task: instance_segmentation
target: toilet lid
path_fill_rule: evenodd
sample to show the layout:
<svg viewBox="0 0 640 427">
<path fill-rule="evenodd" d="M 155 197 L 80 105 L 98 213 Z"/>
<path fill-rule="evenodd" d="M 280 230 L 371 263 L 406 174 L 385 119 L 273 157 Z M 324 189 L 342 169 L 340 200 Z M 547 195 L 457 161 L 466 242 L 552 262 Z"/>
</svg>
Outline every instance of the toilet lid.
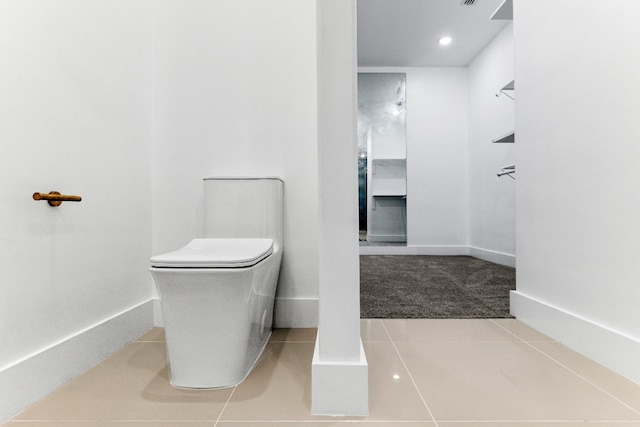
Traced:
<svg viewBox="0 0 640 427">
<path fill-rule="evenodd" d="M 256 264 L 273 253 L 273 239 L 223 239 L 203 238 L 193 240 L 183 248 L 172 252 L 152 257 L 151 262 L 152 267 L 177 268 L 229 268 L 248 267 Z"/>
</svg>

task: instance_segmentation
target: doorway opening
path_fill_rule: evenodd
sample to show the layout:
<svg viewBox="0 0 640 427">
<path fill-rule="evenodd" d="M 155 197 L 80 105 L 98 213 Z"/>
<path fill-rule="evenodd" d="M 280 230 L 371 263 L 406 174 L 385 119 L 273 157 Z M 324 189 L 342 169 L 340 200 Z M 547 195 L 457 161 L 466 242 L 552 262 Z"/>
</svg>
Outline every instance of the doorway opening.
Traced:
<svg viewBox="0 0 640 427">
<path fill-rule="evenodd" d="M 358 155 L 360 216 L 361 304 L 363 317 L 432 318 L 509 317 L 509 292 L 515 286 L 515 248 L 515 186 L 495 176 L 501 166 L 511 164 L 514 156 L 513 144 L 493 144 L 487 135 L 502 134 L 500 127 L 510 127 L 513 105 L 502 105 L 503 99 L 494 96 L 505 83 L 513 79 L 512 61 L 507 51 L 513 42 L 504 30 L 509 24 L 509 18 L 491 18 L 508 0 L 483 0 L 467 5 L 459 2 L 408 0 L 401 7 L 393 0 L 374 0 L 358 3 Z M 403 155 L 376 153 L 376 139 L 385 139 L 386 134 L 376 135 L 376 127 L 366 115 L 376 115 L 367 110 L 366 77 L 404 74 L 404 95 L 392 101 L 403 107 L 405 140 Z M 402 211 L 404 235 L 401 243 L 377 237 L 394 233 L 379 233 L 372 216 L 385 211 Z M 404 193 L 398 191 L 399 170 L 403 170 Z M 497 252 L 505 264 L 487 263 Z M 388 214 L 378 224 L 391 227 Z M 437 42 L 444 36 L 450 37 L 448 46 Z M 386 313 L 368 310 L 372 308 L 385 308 Z M 499 52 L 498 56 L 485 55 L 486 51 Z M 375 289 L 371 294 L 366 288 L 369 284 Z M 495 310 L 483 303 L 493 302 Z M 397 203 L 400 196 L 405 204 Z"/>
</svg>

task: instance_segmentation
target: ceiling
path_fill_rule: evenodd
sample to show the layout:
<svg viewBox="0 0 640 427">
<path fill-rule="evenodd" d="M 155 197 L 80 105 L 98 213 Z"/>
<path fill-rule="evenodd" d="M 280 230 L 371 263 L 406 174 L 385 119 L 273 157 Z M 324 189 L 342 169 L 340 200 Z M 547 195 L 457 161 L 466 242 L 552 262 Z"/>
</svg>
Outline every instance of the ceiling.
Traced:
<svg viewBox="0 0 640 427">
<path fill-rule="evenodd" d="M 464 0 L 357 0 L 358 31 L 358 66 L 420 67 L 463 67 L 468 65 L 495 37 L 510 21 L 502 19 L 498 20 L 489 19 L 504 0 L 475 0 L 472 5 L 461 4 Z M 439 45 L 438 39 L 446 35 L 452 37 L 453 42 L 446 47 Z"/>
</svg>

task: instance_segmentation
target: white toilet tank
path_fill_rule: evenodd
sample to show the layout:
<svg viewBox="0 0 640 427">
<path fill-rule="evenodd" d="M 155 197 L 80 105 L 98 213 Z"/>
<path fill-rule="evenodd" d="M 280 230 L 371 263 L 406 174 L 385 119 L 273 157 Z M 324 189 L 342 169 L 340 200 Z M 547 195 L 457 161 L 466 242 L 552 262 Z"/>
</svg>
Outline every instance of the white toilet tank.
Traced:
<svg viewBox="0 0 640 427">
<path fill-rule="evenodd" d="M 256 178 L 204 178 L 204 238 L 270 238 L 274 240 L 274 252 L 282 248 L 283 232 L 283 181 L 279 178 L 274 177 Z"/>
</svg>

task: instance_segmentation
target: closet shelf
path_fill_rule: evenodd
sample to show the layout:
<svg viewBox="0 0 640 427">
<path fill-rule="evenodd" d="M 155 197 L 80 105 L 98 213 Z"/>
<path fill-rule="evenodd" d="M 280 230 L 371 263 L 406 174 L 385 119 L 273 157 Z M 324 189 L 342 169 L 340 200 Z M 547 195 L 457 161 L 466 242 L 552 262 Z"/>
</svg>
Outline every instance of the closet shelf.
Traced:
<svg viewBox="0 0 640 427">
<path fill-rule="evenodd" d="M 371 192 L 372 196 L 377 197 L 382 197 L 386 196 L 393 197 L 395 196 L 402 197 L 406 196 L 407 191 L 406 188 L 406 180 L 396 179 L 387 179 L 377 180 L 373 179 L 372 182 L 372 187 Z"/>
<path fill-rule="evenodd" d="M 502 91 L 507 90 L 515 90 L 515 80 L 512 80 L 512 81 L 508 83 L 501 89 Z"/>
<path fill-rule="evenodd" d="M 515 97 L 511 94 L 507 93 L 507 91 L 511 91 L 511 92 L 515 90 L 515 82 L 513 79 L 512 81 L 508 83 L 504 86 L 496 93 L 496 97 L 500 97 L 503 94 L 509 98 L 515 101 Z"/>
<path fill-rule="evenodd" d="M 515 131 L 510 131 L 510 132 L 506 134 L 492 140 L 493 143 L 514 143 L 515 141 Z"/>
</svg>

